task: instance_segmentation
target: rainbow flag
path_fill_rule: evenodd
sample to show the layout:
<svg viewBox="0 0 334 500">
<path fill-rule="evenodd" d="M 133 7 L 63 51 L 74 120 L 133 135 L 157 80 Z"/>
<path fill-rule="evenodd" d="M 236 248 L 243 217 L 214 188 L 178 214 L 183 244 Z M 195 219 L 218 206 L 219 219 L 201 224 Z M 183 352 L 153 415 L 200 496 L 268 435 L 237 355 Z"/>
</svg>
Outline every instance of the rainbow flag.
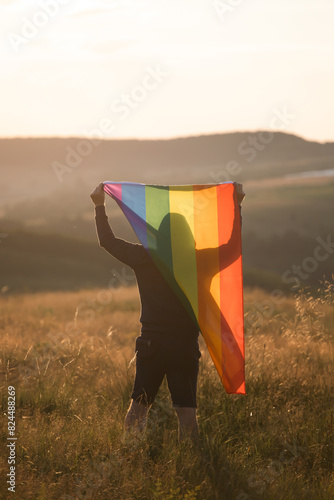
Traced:
<svg viewBox="0 0 334 500">
<path fill-rule="evenodd" d="M 245 394 L 244 347 L 243 296 L 241 241 L 241 220 L 234 184 L 230 182 L 218 184 L 173 186 L 152 185 L 124 182 L 104 182 L 104 189 L 119 205 L 133 228 L 140 241 L 190 313 L 196 320 L 206 343 L 207 347 L 227 393 Z"/>
</svg>

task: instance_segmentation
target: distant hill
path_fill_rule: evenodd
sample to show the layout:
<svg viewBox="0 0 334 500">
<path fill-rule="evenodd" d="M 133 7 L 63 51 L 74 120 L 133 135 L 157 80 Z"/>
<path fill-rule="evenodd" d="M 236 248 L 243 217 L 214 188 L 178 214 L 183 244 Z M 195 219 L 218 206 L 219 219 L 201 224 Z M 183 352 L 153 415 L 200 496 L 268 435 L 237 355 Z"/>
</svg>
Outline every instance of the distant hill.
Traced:
<svg viewBox="0 0 334 500">
<path fill-rule="evenodd" d="M 158 173 L 160 166 L 172 169 L 178 166 L 188 167 L 192 170 L 200 165 L 204 167 L 220 164 L 235 159 L 246 165 L 252 162 L 250 149 L 256 149 L 259 153 L 256 158 L 256 162 L 276 164 L 287 161 L 292 162 L 296 160 L 322 158 L 334 156 L 334 143 L 321 143 L 313 141 L 308 141 L 295 135 L 281 132 L 257 131 L 253 132 L 239 132 L 159 140 L 119 140 L 107 139 L 101 140 L 93 139 L 89 140 L 92 144 L 92 151 L 82 163 L 83 167 L 90 166 L 97 169 L 112 168 L 116 175 L 136 175 L 136 181 L 145 176 L 148 169 L 152 169 Z M 88 140 L 82 137 L 70 137 L 68 138 L 24 138 L 0 139 L 1 166 L 19 167 L 26 166 L 33 168 L 35 172 L 44 171 L 50 167 L 53 161 L 64 161 L 67 145 L 75 150 L 80 150 L 80 142 Z M 131 170 L 124 172 L 124 168 Z"/>
<path fill-rule="evenodd" d="M 294 135 L 279 132 L 257 131 L 255 132 L 241 132 L 164 140 L 99 140 L 89 140 L 82 138 L 26 138 L 0 139 L 0 169 L 2 173 L 0 183 L 1 197 L 0 206 L 7 202 L 35 197 L 58 190 L 60 186 L 72 186 L 79 180 L 84 185 L 91 186 L 100 180 L 125 180 L 137 182 L 170 184 L 171 183 L 197 183 L 230 180 L 246 180 L 280 176 L 286 173 L 327 167 L 333 165 L 334 153 L 334 143 L 322 143 L 307 141 Z M 230 161 L 236 162 L 241 168 L 237 179 L 226 171 Z M 65 166 L 68 171 L 60 173 L 56 164 Z"/>
</svg>

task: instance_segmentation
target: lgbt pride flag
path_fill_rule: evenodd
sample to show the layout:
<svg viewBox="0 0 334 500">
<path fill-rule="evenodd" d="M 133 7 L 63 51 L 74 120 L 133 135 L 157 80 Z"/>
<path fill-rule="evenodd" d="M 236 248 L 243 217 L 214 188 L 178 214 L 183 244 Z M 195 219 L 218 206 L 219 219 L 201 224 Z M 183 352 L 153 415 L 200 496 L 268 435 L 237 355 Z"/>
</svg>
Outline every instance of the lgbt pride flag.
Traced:
<svg viewBox="0 0 334 500">
<path fill-rule="evenodd" d="M 139 240 L 149 253 L 157 266 L 189 312 L 195 319 L 205 340 L 207 347 L 227 393 L 245 394 L 244 356 L 243 295 L 241 243 L 241 218 L 236 196 L 236 187 L 232 182 L 217 184 L 172 186 L 152 185 L 124 182 L 104 182 L 104 189 L 118 204 L 132 226 Z"/>
</svg>

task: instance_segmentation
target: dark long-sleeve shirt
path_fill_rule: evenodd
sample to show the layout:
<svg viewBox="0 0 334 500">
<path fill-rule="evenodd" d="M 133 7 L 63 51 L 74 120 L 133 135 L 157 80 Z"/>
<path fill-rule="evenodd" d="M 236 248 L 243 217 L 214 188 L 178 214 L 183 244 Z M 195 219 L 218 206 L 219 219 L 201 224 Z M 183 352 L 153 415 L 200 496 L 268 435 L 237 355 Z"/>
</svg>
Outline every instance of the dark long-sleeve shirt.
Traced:
<svg viewBox="0 0 334 500">
<path fill-rule="evenodd" d="M 142 324 L 142 332 L 162 333 L 170 335 L 182 335 L 191 337 L 198 335 L 198 326 L 155 265 L 145 248 L 140 244 L 132 243 L 116 237 L 110 227 L 104 206 L 97 206 L 95 212 L 95 219 L 98 238 L 101 246 L 108 252 L 120 261 L 132 268 L 135 274 L 139 290 L 141 302 L 141 314 L 140 321 Z"/>
</svg>

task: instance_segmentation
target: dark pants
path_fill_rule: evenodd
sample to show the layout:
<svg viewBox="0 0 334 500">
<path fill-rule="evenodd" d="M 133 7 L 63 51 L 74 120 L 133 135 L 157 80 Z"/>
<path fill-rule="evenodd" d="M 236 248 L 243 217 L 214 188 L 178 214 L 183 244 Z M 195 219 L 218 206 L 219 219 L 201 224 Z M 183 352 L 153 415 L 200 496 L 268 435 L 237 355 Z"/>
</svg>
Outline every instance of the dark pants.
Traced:
<svg viewBox="0 0 334 500">
<path fill-rule="evenodd" d="M 144 333 L 136 339 L 136 375 L 132 395 L 132 399 L 147 406 L 152 404 L 160 387 L 164 377 L 166 375 L 168 385 L 174 407 L 197 407 L 196 399 L 197 381 L 199 366 L 199 360 L 201 356 L 198 344 L 198 337 L 193 337 L 187 338 L 180 336 L 173 335 L 170 336 L 158 334 Z"/>
</svg>

